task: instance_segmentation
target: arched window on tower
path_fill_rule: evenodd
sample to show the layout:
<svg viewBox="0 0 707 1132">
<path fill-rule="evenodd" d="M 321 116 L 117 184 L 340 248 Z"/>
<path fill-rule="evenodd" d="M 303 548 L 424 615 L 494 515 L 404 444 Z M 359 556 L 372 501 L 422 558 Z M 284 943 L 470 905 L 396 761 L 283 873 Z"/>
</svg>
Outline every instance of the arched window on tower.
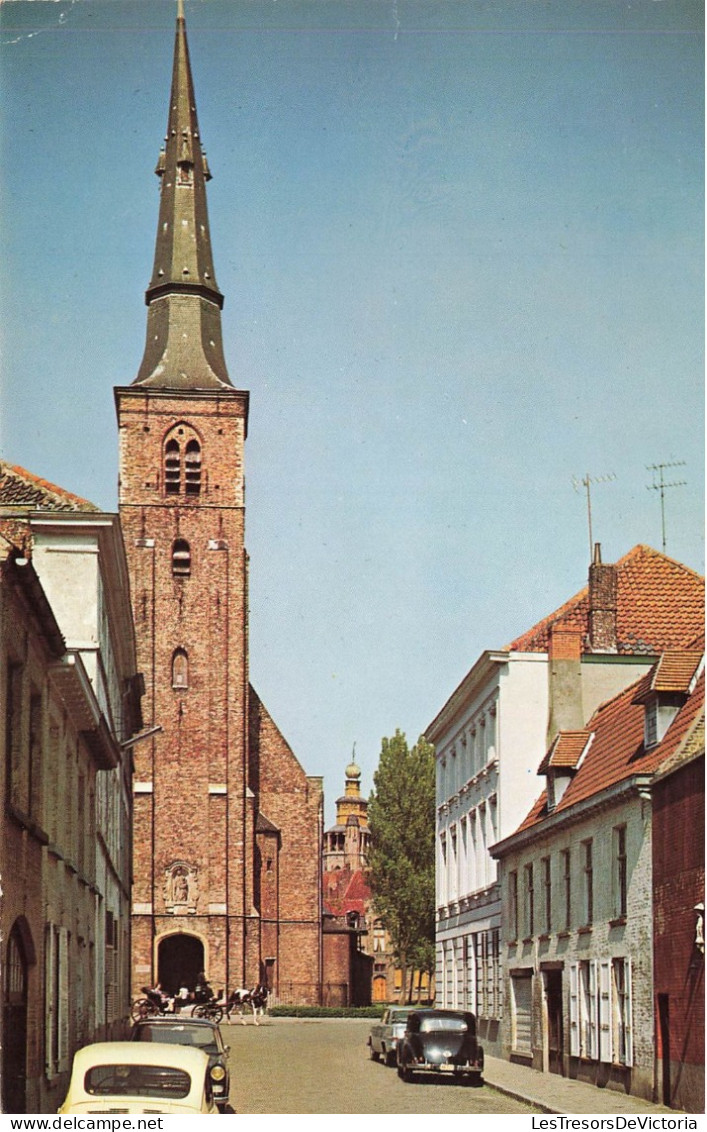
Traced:
<svg viewBox="0 0 707 1132">
<path fill-rule="evenodd" d="M 186 446 L 185 465 L 185 487 L 187 495 L 195 495 L 200 493 L 201 489 L 201 449 L 198 441 L 193 439 L 188 441 Z"/>
<path fill-rule="evenodd" d="M 172 550 L 172 572 L 174 577 L 186 577 L 190 576 L 191 570 L 191 556 L 189 543 L 185 540 L 179 539 L 174 542 Z"/>
<path fill-rule="evenodd" d="M 176 439 L 169 439 L 165 446 L 165 492 L 172 494 L 179 493 L 181 484 L 181 455 L 179 443 Z"/>
<path fill-rule="evenodd" d="M 188 662 L 188 656 L 186 650 L 179 648 L 174 651 L 172 659 L 172 687 L 175 689 L 186 689 L 189 685 Z"/>
</svg>

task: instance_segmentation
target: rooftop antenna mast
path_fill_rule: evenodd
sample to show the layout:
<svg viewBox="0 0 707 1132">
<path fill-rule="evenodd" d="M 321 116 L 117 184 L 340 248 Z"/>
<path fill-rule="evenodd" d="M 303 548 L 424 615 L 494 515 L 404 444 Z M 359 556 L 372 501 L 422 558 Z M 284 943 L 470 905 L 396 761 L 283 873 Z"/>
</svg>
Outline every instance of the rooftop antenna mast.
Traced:
<svg viewBox="0 0 707 1132">
<path fill-rule="evenodd" d="M 665 554 L 666 548 L 665 503 L 665 492 L 667 489 L 686 485 L 687 481 L 674 481 L 667 484 L 664 480 L 664 470 L 668 468 L 672 468 L 680 466 L 685 466 L 686 461 L 682 460 L 680 461 L 668 462 L 650 465 L 646 466 L 647 470 L 653 471 L 653 484 L 646 485 L 648 490 L 655 490 L 660 493 L 661 505 L 662 537 L 662 549 Z M 659 478 L 656 483 L 656 477 L 659 473 Z"/>
<path fill-rule="evenodd" d="M 616 475 L 612 473 L 591 477 L 588 473 L 580 480 L 573 476 L 572 482 L 574 488 L 577 493 L 582 485 L 586 490 L 588 522 L 589 542 L 589 559 L 591 563 L 593 552 L 592 517 L 591 504 L 591 485 L 612 481 L 616 479 Z"/>
</svg>

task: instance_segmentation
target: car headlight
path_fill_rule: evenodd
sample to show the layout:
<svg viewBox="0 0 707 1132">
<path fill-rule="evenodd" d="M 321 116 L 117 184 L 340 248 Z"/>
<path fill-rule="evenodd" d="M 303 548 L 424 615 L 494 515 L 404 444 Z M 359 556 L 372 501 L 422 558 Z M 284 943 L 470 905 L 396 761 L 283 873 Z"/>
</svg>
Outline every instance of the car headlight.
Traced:
<svg viewBox="0 0 707 1132">
<path fill-rule="evenodd" d="M 211 1078 L 215 1081 L 222 1081 L 226 1075 L 226 1071 L 222 1065 L 216 1064 L 211 1068 L 210 1073 Z"/>
</svg>

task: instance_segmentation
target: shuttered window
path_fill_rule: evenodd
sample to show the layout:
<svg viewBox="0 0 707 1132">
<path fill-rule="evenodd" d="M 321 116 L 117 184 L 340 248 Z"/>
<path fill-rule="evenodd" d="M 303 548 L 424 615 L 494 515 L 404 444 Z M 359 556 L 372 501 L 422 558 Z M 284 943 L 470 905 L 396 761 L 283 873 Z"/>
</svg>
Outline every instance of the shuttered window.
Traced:
<svg viewBox="0 0 707 1132">
<path fill-rule="evenodd" d="M 512 1005 L 512 1033 L 513 1051 L 523 1053 L 532 1053 L 532 973 L 512 974 L 511 983 L 513 1000 Z"/>
</svg>

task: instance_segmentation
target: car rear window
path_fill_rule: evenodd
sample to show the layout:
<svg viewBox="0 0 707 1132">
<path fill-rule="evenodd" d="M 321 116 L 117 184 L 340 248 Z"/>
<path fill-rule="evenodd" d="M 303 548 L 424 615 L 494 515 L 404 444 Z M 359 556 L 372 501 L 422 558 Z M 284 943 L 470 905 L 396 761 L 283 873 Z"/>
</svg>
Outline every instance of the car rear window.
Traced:
<svg viewBox="0 0 707 1132">
<path fill-rule="evenodd" d="M 425 1033 L 430 1033 L 442 1031 L 463 1033 L 467 1031 L 467 1024 L 463 1019 L 440 1016 L 438 1017 L 422 1019 L 420 1026 L 420 1032 Z"/>
<path fill-rule="evenodd" d="M 218 1053 L 219 1049 L 212 1031 L 205 1027 L 171 1026 L 154 1026 L 147 1024 L 137 1026 L 134 1036 L 134 1040 L 146 1042 L 159 1042 L 197 1047 L 208 1053 Z"/>
<path fill-rule="evenodd" d="M 123 1064 L 107 1064 L 92 1067 L 86 1074 L 84 1080 L 84 1088 L 87 1093 L 96 1096 L 138 1095 L 159 1098 L 181 1099 L 187 1097 L 191 1088 L 191 1077 L 186 1071 L 166 1066 Z"/>
</svg>

